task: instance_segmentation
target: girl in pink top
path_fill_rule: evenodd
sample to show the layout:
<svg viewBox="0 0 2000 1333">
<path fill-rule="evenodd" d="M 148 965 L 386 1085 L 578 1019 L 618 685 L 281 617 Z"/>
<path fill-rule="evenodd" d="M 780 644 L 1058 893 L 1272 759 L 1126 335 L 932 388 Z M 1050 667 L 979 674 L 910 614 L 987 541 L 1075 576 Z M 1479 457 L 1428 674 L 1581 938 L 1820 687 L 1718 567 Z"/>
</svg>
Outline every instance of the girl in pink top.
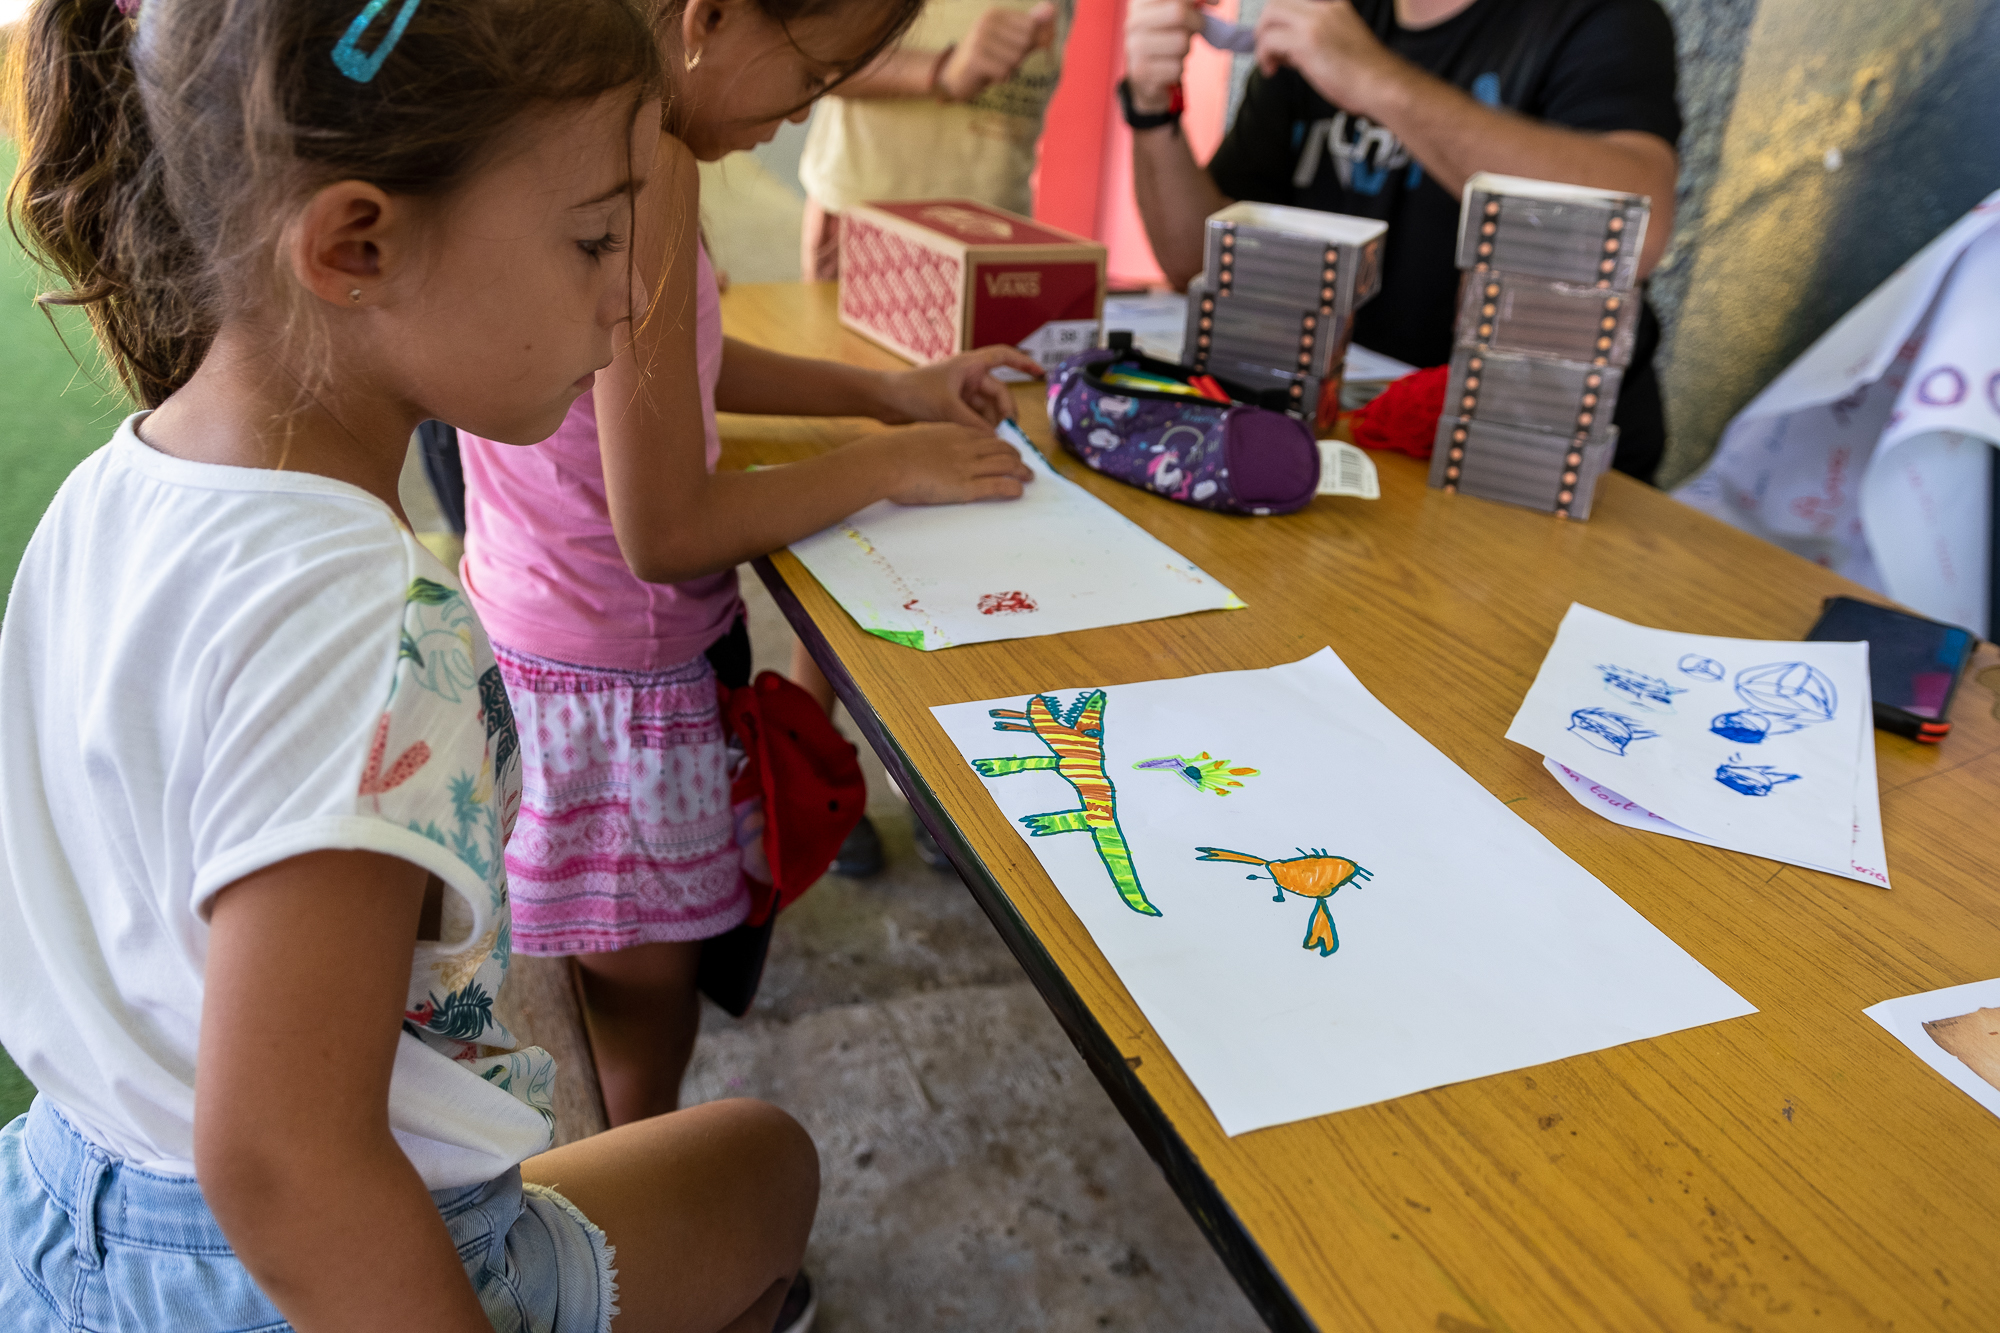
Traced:
<svg viewBox="0 0 2000 1333">
<path fill-rule="evenodd" d="M 991 348 L 898 374 L 786 356 L 723 337 L 715 278 L 698 239 L 698 161 L 770 140 L 783 120 L 802 121 L 812 100 L 884 51 L 915 15 L 921 0 L 669 0 L 655 24 L 669 79 L 664 126 L 634 217 L 635 265 L 653 300 L 628 342 L 547 443 L 518 451 L 460 433 L 466 488 L 465 586 L 490 634 L 520 725 L 525 774 L 521 817 L 508 851 L 517 951 L 576 957 L 610 1123 L 672 1111 L 700 1017 L 694 981 L 701 942 L 742 923 L 750 906 L 743 875 L 761 870 L 752 811 L 731 811 L 729 758 L 717 708 L 717 681 L 743 684 L 749 657 L 733 568 L 881 500 L 936 503 L 1017 497 L 1030 474 L 991 428 L 1013 405 L 992 367 L 1039 368 L 1014 348 Z M 870 434 L 822 457 L 756 473 L 717 473 L 716 410 L 952 423 Z"/>
</svg>

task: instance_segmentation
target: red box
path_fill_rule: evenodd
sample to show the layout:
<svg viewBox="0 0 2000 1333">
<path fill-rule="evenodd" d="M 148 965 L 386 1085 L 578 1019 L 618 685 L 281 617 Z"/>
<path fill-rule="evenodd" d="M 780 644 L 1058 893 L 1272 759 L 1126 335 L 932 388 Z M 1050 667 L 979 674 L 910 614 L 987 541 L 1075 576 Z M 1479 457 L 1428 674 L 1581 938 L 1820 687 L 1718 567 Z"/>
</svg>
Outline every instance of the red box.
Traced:
<svg viewBox="0 0 2000 1333">
<path fill-rule="evenodd" d="M 867 203 L 849 209 L 841 215 L 839 317 L 842 324 L 908 359 L 925 364 L 970 349 L 997 343 L 1021 346 L 1047 365 L 1097 344 L 1101 330 L 1106 258 L 1105 246 L 965 198 Z"/>
</svg>

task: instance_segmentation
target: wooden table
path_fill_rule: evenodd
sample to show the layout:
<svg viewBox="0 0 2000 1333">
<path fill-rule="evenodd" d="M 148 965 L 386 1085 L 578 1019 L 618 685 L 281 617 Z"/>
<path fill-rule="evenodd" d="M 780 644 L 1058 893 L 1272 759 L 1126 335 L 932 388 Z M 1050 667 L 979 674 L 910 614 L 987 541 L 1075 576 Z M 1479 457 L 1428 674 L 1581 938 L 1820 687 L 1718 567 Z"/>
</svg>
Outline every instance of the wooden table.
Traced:
<svg viewBox="0 0 2000 1333">
<path fill-rule="evenodd" d="M 1296 516 L 1255 520 L 1209 515 L 1098 477 L 1053 446 L 1038 386 L 1020 392 L 1021 423 L 1061 470 L 1233 588 L 1250 608 L 1050 637 L 918 653 L 863 633 L 787 551 L 759 564 L 773 593 L 1100 1080 L 1273 1329 L 1507 1331 L 2000 1329 L 2000 1121 L 1937 1076 L 1861 1012 L 1879 1000 L 2000 975 L 2000 657 L 1983 645 L 1955 704 L 1955 731 L 1937 748 L 1876 733 L 1892 890 L 1621 828 L 1585 811 L 1504 733 L 1572 600 L 1644 624 L 1717 635 L 1799 639 L 1828 595 L 1858 591 L 1846 581 L 1613 473 L 1587 524 L 1426 489 L 1423 464 L 1380 455 L 1381 500 L 1319 500 Z M 937 704 L 1289 663 L 1328 644 L 1387 706 L 1752 1003 L 1757 1015 L 1228 1139 L 1040 866 L 927 711 Z M 885 366 L 901 364 L 836 325 L 830 286 L 738 287 L 723 302 L 730 333 L 786 350 Z M 868 423 L 725 418 L 726 465 L 792 460 L 852 437 Z M 1445 708 L 1422 683 L 1441 659 L 1467 684 Z"/>
</svg>

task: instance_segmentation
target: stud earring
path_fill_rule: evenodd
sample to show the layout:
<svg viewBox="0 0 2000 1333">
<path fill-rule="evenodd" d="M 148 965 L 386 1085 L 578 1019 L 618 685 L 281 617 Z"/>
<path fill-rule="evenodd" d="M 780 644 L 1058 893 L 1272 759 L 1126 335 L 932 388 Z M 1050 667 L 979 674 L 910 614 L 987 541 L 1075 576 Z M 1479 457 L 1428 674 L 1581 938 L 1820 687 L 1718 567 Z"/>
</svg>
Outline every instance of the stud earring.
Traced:
<svg viewBox="0 0 2000 1333">
<path fill-rule="evenodd" d="M 348 294 L 351 302 L 357 303 L 361 300 L 362 292 L 360 288 L 353 288 Z"/>
<path fill-rule="evenodd" d="M 702 48 L 697 47 L 691 55 L 684 55 L 684 68 L 687 72 L 691 72 L 700 64 L 702 57 Z"/>
</svg>

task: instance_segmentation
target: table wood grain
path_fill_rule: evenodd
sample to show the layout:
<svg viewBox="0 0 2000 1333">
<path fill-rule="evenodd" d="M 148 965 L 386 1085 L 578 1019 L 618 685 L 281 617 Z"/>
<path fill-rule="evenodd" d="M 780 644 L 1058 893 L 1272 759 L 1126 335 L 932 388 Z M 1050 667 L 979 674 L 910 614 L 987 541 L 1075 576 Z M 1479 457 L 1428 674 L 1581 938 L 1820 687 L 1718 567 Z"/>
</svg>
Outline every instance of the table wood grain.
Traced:
<svg viewBox="0 0 2000 1333">
<path fill-rule="evenodd" d="M 1273 1327 L 1509 1333 L 1619 1330 L 2000 1329 L 2000 1121 L 1942 1080 L 1861 1012 L 1879 1000 L 2000 975 L 2000 656 L 1982 644 L 1939 747 L 1875 733 L 1892 890 L 1619 827 L 1584 810 L 1504 733 L 1572 600 L 1642 624 L 1706 634 L 1798 639 L 1827 596 L 1864 590 L 1615 473 L 1604 480 L 1592 520 L 1575 523 L 1427 488 L 1418 462 L 1380 454 L 1381 500 L 1319 499 L 1298 515 L 1255 520 L 1204 514 L 1096 476 L 1053 445 L 1038 385 L 1021 389 L 1020 421 L 1059 469 L 1235 590 L 1249 609 L 922 654 L 863 633 L 787 551 L 762 564 L 775 590 L 1067 1029 Z M 1277 665 L 1330 645 L 1386 706 L 1752 1003 L 1757 1015 L 1228 1139 L 1049 879 L 927 711 L 938 704 Z M 887 367 L 902 364 L 836 324 L 830 285 L 737 287 L 723 301 L 729 333 L 789 351 Z M 782 462 L 837 445 L 873 423 L 724 418 L 725 466 Z"/>
</svg>

